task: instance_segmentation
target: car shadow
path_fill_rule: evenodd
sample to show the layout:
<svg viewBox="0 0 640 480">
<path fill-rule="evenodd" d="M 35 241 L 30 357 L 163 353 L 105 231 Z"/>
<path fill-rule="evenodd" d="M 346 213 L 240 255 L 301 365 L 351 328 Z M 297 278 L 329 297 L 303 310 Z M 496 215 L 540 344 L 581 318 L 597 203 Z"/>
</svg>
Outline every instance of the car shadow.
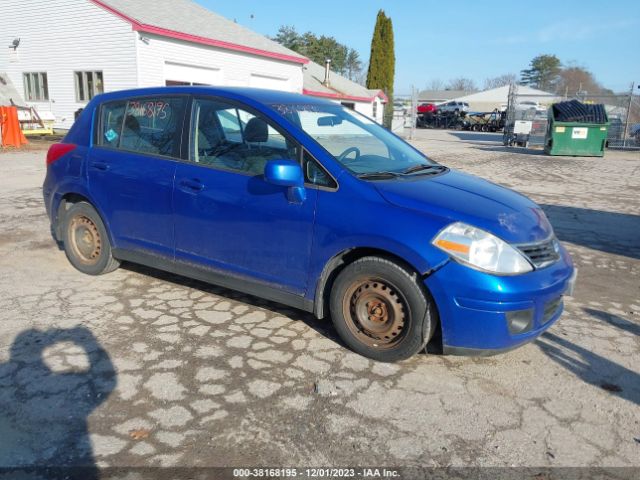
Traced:
<svg viewBox="0 0 640 480">
<path fill-rule="evenodd" d="M 89 329 L 78 327 L 73 329 L 27 330 L 18 335 L 11 346 L 9 361 L 0 364 L 0 473 L 10 474 L 8 478 L 32 478 L 24 475 L 33 475 L 37 478 L 80 478 L 88 480 L 99 479 L 99 472 L 94 460 L 88 429 L 88 417 L 95 408 L 105 401 L 116 386 L 116 372 L 108 354 L 100 345 Z"/>
<path fill-rule="evenodd" d="M 129 271 L 154 278 L 158 280 L 216 295 L 231 300 L 240 302 L 258 308 L 264 308 L 274 313 L 282 315 L 294 321 L 300 321 L 324 337 L 336 343 L 346 350 L 351 350 L 337 334 L 328 315 L 322 319 L 318 319 L 312 313 L 245 293 L 176 274 L 134 263 L 124 262 L 120 267 Z M 438 355 L 443 354 L 441 333 L 438 328 L 429 343 L 419 354 L 427 353 Z"/>
<path fill-rule="evenodd" d="M 617 315 L 590 308 L 583 308 L 584 312 L 598 319 L 599 320 L 617 328 L 640 337 L 640 325 L 632 322 Z"/>
<path fill-rule="evenodd" d="M 491 142 L 496 143 L 502 144 L 503 133 L 483 133 L 479 132 L 457 131 L 448 131 L 448 133 L 456 137 L 460 140 L 473 143 L 484 144 Z"/>
<path fill-rule="evenodd" d="M 552 333 L 545 332 L 536 342 L 544 354 L 561 366 L 565 368 L 586 383 L 596 386 L 614 395 L 640 406 L 640 375 L 626 368 L 591 351 L 579 346 Z"/>
<path fill-rule="evenodd" d="M 331 321 L 327 319 L 317 319 L 313 314 L 299 309 L 234 290 L 176 274 L 133 263 L 126 262 L 121 265 L 121 268 L 166 282 L 223 297 L 230 300 L 237 301 L 258 308 L 264 308 L 273 312 L 287 317 L 295 321 L 301 321 L 321 335 L 345 347 L 345 345 L 334 330 Z"/>
<path fill-rule="evenodd" d="M 533 156 L 546 156 L 545 152 L 540 148 L 520 147 L 512 146 L 512 147 L 500 145 L 501 146 L 477 146 L 472 148 L 484 151 L 498 152 L 502 152 L 511 154 Z"/>
<path fill-rule="evenodd" d="M 640 230 L 640 216 L 624 213 L 610 212 L 560 205 L 540 204 L 551 222 L 557 236 L 560 240 L 584 246 L 593 249 L 637 259 L 640 259 L 640 238 L 638 234 Z"/>
</svg>

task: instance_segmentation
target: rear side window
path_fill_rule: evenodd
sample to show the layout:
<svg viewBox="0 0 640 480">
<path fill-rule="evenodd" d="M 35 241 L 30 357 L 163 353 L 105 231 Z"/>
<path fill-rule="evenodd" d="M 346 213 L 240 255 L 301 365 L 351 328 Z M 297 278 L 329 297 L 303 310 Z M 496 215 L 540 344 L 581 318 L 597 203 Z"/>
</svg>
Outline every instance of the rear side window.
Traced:
<svg viewBox="0 0 640 480">
<path fill-rule="evenodd" d="M 132 99 L 125 102 L 116 102 L 105 104 L 102 108 L 99 141 L 99 145 L 146 154 L 179 157 L 181 127 L 185 106 L 185 97 L 146 97 L 138 99 Z"/>
</svg>

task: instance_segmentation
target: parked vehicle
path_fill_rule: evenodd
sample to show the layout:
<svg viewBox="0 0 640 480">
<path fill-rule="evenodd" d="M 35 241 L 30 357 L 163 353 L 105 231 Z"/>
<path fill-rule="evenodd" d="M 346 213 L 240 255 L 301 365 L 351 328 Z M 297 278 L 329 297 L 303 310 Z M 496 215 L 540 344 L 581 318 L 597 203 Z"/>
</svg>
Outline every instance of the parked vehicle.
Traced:
<svg viewBox="0 0 640 480">
<path fill-rule="evenodd" d="M 537 136 L 544 136 L 546 132 L 547 128 L 548 118 L 548 114 L 546 110 L 542 111 L 536 111 L 534 115 L 532 121 L 532 126 L 530 134 Z"/>
<path fill-rule="evenodd" d="M 451 101 L 446 103 L 438 105 L 437 108 L 440 113 L 456 113 L 456 114 L 464 112 L 469 112 L 469 104 L 466 102 Z"/>
<path fill-rule="evenodd" d="M 368 118 L 330 101 L 289 93 L 254 89 L 199 87 L 163 87 L 109 93 L 96 96 L 86 107 L 62 142 L 52 146 L 48 152 L 43 194 L 54 237 L 60 241 L 71 264 L 82 272 L 93 275 L 111 272 L 123 261 L 134 262 L 238 290 L 314 313 L 319 318 L 330 316 L 343 342 L 359 354 L 383 361 L 403 360 L 424 349 L 432 337 L 441 342 L 444 353 L 487 354 L 513 348 L 535 339 L 561 315 L 563 296 L 571 293 L 575 276 L 571 258 L 555 237 L 551 225 L 538 205 L 518 193 L 438 164 Z"/>
<path fill-rule="evenodd" d="M 431 113 L 432 114 L 437 113 L 438 109 L 436 105 L 432 103 L 421 103 L 417 108 L 417 112 L 421 114 L 427 114 Z"/>
<path fill-rule="evenodd" d="M 535 101 L 521 101 L 516 104 L 516 110 L 534 110 L 537 112 L 547 112 L 547 107 Z"/>
</svg>

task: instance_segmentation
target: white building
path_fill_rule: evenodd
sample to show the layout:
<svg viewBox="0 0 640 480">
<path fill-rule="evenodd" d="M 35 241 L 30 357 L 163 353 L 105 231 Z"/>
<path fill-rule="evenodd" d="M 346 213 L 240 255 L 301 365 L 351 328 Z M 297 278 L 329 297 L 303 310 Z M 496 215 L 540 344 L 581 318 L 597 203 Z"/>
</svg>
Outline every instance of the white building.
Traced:
<svg viewBox="0 0 640 480">
<path fill-rule="evenodd" d="M 389 100 L 382 90 L 371 90 L 344 77 L 328 70 L 328 66 L 323 66 L 311 61 L 304 66 L 303 84 L 304 88 L 303 93 L 307 95 L 327 98 L 357 111 L 373 119 L 379 123 L 383 123 L 384 106 Z"/>
<path fill-rule="evenodd" d="M 55 117 L 55 128 L 69 128 L 74 119 L 74 113 L 98 93 L 131 88 L 176 84 L 201 84 L 267 88 L 303 93 L 303 66 L 308 59 L 254 32 L 220 16 L 188 0 L 29 0 L 2 0 L 0 19 L 0 71 L 7 74 L 28 105 L 34 106 L 41 112 L 51 111 Z"/>
<path fill-rule="evenodd" d="M 453 100 L 461 102 L 465 102 L 469 104 L 470 111 L 489 112 L 495 109 L 503 110 L 507 107 L 510 87 L 508 85 L 456 97 Z M 562 98 L 553 94 L 527 86 L 517 86 L 517 102 L 532 102 L 545 107 L 562 100 Z"/>
<path fill-rule="evenodd" d="M 387 100 L 382 92 L 369 90 L 332 72 L 330 85 L 323 84 L 324 68 L 269 39 L 188 0 L 28 0 L 3 0 L 0 15 L 0 72 L 5 72 L 24 100 L 14 102 L 35 107 L 43 117 L 53 116 L 55 128 L 69 129 L 74 119 L 74 113 L 98 93 L 140 87 L 189 84 L 267 88 L 324 97 L 340 102 L 382 122 L 382 104 Z"/>
</svg>

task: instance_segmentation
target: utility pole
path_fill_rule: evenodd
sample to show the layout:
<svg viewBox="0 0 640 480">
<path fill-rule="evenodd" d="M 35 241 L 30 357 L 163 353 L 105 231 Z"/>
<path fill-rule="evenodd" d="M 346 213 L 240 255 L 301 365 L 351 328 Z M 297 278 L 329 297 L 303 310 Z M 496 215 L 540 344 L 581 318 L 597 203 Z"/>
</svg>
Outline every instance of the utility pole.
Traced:
<svg viewBox="0 0 640 480">
<path fill-rule="evenodd" d="M 627 108 L 625 124 L 623 139 L 623 148 L 626 148 L 627 137 L 629 125 L 630 114 L 632 106 L 633 95 L 635 84 L 636 83 L 632 81 L 630 89 L 629 94 L 628 108 Z"/>
</svg>

